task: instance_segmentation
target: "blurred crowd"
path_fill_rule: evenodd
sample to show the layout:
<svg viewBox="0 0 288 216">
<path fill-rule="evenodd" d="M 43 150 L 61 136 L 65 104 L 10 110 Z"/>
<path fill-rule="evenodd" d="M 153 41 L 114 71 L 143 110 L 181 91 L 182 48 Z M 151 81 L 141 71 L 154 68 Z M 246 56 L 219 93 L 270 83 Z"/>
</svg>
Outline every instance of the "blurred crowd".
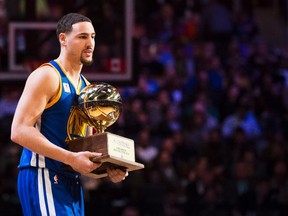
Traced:
<svg viewBox="0 0 288 216">
<path fill-rule="evenodd" d="M 105 179 L 97 180 L 83 177 L 83 182 L 86 192 L 86 215 L 159 216 L 288 216 L 288 142 L 288 114 L 288 47 L 272 47 L 259 32 L 254 15 L 251 1 L 189 0 L 137 1 L 135 3 L 135 19 L 133 34 L 139 45 L 139 63 L 136 68 L 138 76 L 137 86 L 119 87 L 124 106 L 122 114 L 116 123 L 108 129 L 112 132 L 135 140 L 136 161 L 145 164 L 145 169 L 128 173 L 129 177 L 121 183 L 113 184 Z M 11 142 L 9 137 L 11 121 L 21 90 L 18 86 L 1 87 L 0 104 L 0 143 L 1 147 L 0 180 L 0 212 L 4 215 L 19 215 L 19 206 L 16 189 L 17 165 L 21 148 Z M 1 50 L 1 27 L 0 29 L 0 52 Z"/>
</svg>

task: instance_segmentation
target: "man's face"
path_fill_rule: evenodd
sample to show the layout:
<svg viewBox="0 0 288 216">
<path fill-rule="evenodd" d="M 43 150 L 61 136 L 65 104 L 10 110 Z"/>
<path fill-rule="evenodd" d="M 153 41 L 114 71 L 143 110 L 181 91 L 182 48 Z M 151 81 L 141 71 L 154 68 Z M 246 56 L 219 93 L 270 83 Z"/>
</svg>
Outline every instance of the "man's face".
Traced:
<svg viewBox="0 0 288 216">
<path fill-rule="evenodd" d="M 73 61 L 79 61 L 80 64 L 87 65 L 91 65 L 93 62 L 93 53 L 95 45 L 95 32 L 93 26 L 90 22 L 81 22 L 73 24 L 71 33 L 66 34 L 66 49 L 70 59 L 70 56 Z"/>
</svg>

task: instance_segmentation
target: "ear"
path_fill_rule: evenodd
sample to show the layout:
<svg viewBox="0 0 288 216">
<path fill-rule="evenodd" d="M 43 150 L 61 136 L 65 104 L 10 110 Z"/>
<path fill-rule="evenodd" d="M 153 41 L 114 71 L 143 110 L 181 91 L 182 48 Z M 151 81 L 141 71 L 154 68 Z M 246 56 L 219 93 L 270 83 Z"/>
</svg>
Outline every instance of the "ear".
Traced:
<svg viewBox="0 0 288 216">
<path fill-rule="evenodd" d="M 59 36 L 59 41 L 61 45 L 65 46 L 66 44 L 66 35 L 64 33 L 60 33 Z"/>
</svg>

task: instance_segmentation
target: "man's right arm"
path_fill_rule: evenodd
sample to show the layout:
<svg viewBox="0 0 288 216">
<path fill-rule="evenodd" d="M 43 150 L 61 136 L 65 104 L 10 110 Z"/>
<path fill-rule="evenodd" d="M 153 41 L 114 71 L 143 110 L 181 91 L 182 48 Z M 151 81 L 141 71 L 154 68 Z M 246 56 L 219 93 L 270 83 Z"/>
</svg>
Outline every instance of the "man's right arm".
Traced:
<svg viewBox="0 0 288 216">
<path fill-rule="evenodd" d="M 17 106 L 13 120 L 11 130 L 11 140 L 16 143 L 34 152 L 45 156 L 69 165 L 75 170 L 83 174 L 88 173 L 100 166 L 90 161 L 91 157 L 99 156 L 97 153 L 85 152 L 74 153 L 57 146 L 49 141 L 48 139 L 41 134 L 39 130 L 34 127 L 35 123 L 39 119 L 47 104 L 57 93 L 59 89 L 59 78 L 54 69 L 48 66 L 44 66 L 31 73 L 27 80 L 25 87 Z"/>
</svg>

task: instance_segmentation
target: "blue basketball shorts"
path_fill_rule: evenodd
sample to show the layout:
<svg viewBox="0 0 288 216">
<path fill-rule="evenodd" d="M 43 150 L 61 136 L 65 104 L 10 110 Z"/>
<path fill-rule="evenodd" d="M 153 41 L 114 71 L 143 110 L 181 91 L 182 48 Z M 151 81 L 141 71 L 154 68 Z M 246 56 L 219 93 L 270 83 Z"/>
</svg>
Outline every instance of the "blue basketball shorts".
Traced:
<svg viewBox="0 0 288 216">
<path fill-rule="evenodd" d="M 20 170 L 18 176 L 18 193 L 24 216 L 77 216 L 84 216 L 84 200 L 83 191 L 79 177 L 68 177 L 47 169 L 45 168 L 26 168 Z"/>
</svg>

